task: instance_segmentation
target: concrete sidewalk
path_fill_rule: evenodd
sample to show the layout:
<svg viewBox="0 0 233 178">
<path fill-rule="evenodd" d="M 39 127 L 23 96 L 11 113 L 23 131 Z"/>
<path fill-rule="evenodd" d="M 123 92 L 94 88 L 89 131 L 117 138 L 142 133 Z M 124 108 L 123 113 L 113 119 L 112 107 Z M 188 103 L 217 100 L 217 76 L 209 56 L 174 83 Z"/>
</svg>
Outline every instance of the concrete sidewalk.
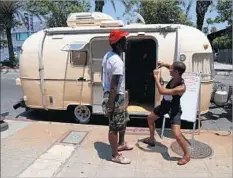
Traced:
<svg viewBox="0 0 233 178">
<path fill-rule="evenodd" d="M 134 150 L 122 153 L 133 161 L 128 165 L 122 165 L 109 161 L 111 153 L 107 138 L 108 128 L 105 126 L 99 126 L 72 124 L 41 122 L 29 122 L 6 120 L 9 124 L 9 129 L 5 131 L 1 132 L 1 177 L 9 176 L 28 177 L 122 177 L 232 177 L 232 135 L 224 136 L 219 136 L 211 131 L 201 131 L 200 135 L 195 135 L 195 139 L 205 143 L 212 147 L 214 152 L 211 157 L 203 159 L 192 159 L 189 164 L 182 166 L 177 165 L 177 158 L 181 157 L 171 151 L 170 144 L 174 142 L 174 139 L 170 137 L 170 131 L 166 130 L 165 136 L 162 140 L 156 132 L 155 138 L 162 144 L 149 149 L 146 145 L 142 144 L 135 145 Z M 142 128 L 128 128 L 126 137 L 127 141 L 133 144 L 137 143 L 138 139 L 148 136 L 148 129 Z M 184 134 L 186 138 L 190 138 L 191 134 Z"/>
</svg>

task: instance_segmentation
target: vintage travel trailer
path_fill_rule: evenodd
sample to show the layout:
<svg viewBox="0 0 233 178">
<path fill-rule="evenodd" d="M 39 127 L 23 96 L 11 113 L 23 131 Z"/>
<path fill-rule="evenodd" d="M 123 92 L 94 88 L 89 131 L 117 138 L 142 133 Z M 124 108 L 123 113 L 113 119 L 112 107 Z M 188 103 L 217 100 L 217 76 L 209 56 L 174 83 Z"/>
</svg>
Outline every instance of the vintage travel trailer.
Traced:
<svg viewBox="0 0 233 178">
<path fill-rule="evenodd" d="M 202 72 L 201 87 L 201 110 L 202 114 L 207 112 L 209 108 L 213 82 L 213 56 L 211 46 L 205 34 L 195 28 L 188 26 L 176 24 L 134 24 L 124 25 L 122 21 L 116 20 L 106 14 L 94 12 L 96 13 L 76 13 L 70 14 L 67 21 L 68 27 L 49 28 L 34 34 L 25 41 L 22 47 L 22 52 L 20 58 L 20 78 L 16 79 L 17 85 L 21 85 L 23 90 L 23 99 L 19 104 L 25 104 L 27 108 L 35 108 L 49 110 L 68 110 L 72 111 L 76 120 L 81 123 L 88 123 L 92 114 L 103 114 L 101 105 L 102 101 L 101 67 L 103 55 L 111 49 L 108 42 L 109 33 L 111 29 L 119 29 L 130 32 L 127 38 L 127 50 L 123 57 L 125 62 L 126 86 L 129 91 L 129 105 L 128 110 L 131 117 L 147 115 L 160 101 L 162 97 L 157 91 L 153 76 L 153 71 L 157 66 L 157 61 L 162 61 L 167 63 L 171 63 L 175 60 L 183 61 L 187 67 L 187 72 Z M 162 69 L 161 75 L 166 84 L 171 78 L 167 69 Z"/>
</svg>

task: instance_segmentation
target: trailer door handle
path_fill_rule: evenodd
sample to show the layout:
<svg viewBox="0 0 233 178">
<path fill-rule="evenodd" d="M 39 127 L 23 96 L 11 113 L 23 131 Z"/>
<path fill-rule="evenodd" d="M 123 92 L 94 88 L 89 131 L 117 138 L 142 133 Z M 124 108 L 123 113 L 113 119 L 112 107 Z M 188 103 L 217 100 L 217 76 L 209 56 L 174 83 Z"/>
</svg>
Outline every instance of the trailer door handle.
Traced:
<svg viewBox="0 0 233 178">
<path fill-rule="evenodd" d="M 86 79 L 82 77 L 81 77 L 76 80 L 78 81 L 86 81 Z"/>
</svg>

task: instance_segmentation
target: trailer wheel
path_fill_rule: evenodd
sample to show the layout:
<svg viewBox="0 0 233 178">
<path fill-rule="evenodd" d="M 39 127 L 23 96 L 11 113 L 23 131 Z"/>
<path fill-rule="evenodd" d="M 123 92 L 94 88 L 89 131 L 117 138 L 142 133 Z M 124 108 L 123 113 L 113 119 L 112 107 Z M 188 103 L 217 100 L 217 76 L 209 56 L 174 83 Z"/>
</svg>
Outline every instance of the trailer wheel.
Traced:
<svg viewBox="0 0 233 178">
<path fill-rule="evenodd" d="M 86 124 L 90 122 L 91 116 L 91 111 L 89 107 L 84 105 L 77 105 L 79 106 L 75 106 L 73 111 L 74 113 L 75 118 L 74 116 L 74 118 L 76 122 L 78 122 L 82 124 Z"/>
</svg>

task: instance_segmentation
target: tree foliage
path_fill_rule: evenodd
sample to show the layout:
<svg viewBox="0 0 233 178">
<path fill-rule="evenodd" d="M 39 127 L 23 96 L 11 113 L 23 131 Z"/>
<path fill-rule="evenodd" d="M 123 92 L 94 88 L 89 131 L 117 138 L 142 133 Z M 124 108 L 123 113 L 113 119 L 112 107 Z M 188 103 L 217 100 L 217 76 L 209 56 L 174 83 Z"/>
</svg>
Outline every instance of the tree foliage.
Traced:
<svg viewBox="0 0 233 178">
<path fill-rule="evenodd" d="M 216 6 L 216 10 L 218 14 L 215 18 L 209 18 L 207 19 L 207 23 L 211 24 L 218 23 L 222 23 L 227 22 L 227 23 L 229 26 L 232 25 L 232 5 L 233 5 L 232 1 L 226 0 L 219 0 Z"/>
<path fill-rule="evenodd" d="M 174 23 L 180 24 L 193 25 L 189 19 L 188 18 L 186 13 L 182 11 L 181 7 L 178 5 L 180 5 L 180 1 L 166 0 L 167 1 L 162 0 L 152 1 L 147 1 L 141 0 L 140 3 L 139 8 L 139 12 L 143 17 L 144 18 L 146 23 L 149 24 L 163 24 L 167 23 L 176 24 Z"/>
<path fill-rule="evenodd" d="M 223 35 L 225 36 L 218 37 L 214 39 L 212 44 L 215 49 L 231 49 L 232 47 L 232 40 L 229 35 Z"/>
<path fill-rule="evenodd" d="M 67 26 L 67 18 L 70 13 L 79 12 L 84 12 L 89 11 L 90 7 L 89 3 L 87 1 L 83 0 L 70 1 L 62 0 L 49 1 L 47 0 L 30 0 L 26 2 L 26 10 L 33 13 L 33 14 L 42 15 L 46 18 L 46 23 L 48 27 L 63 27 Z"/>
<path fill-rule="evenodd" d="M 0 1 L 0 30 L 3 31 L 7 29 L 8 28 L 13 28 L 18 25 L 21 25 L 21 23 L 15 19 L 15 15 L 18 14 L 16 15 L 22 16 L 22 15 L 19 11 L 19 10 L 23 5 L 21 1 Z"/>
<path fill-rule="evenodd" d="M 0 31 L 4 33 L 6 33 L 7 39 L 7 43 L 9 55 L 9 60 L 12 65 L 14 64 L 15 58 L 13 48 L 12 37 L 11 33 L 11 29 L 17 26 L 17 25 L 21 25 L 21 21 L 20 23 L 17 19 L 16 21 L 15 15 L 17 15 L 21 17 L 23 20 L 22 15 L 19 10 L 21 9 L 23 5 L 22 1 L 0 1 Z M 3 41 L 1 41 L 1 47 L 3 43 L 6 43 Z"/>
<path fill-rule="evenodd" d="M 208 24 L 223 23 L 227 22 L 228 26 L 232 26 L 232 5 L 233 5 L 232 1 L 226 0 L 219 0 L 216 6 L 216 8 L 218 15 L 214 18 L 208 18 L 207 21 Z M 217 37 L 213 40 L 212 44 L 215 49 L 228 49 L 232 48 L 232 33 L 229 31 L 228 30 L 225 34 L 219 37 Z"/>
<path fill-rule="evenodd" d="M 218 1 L 218 4 L 216 8 L 218 13 L 218 14 L 215 20 L 216 23 L 226 22 L 229 24 L 227 25 L 232 25 L 232 1 L 220 0 L 222 1 Z"/>
</svg>

